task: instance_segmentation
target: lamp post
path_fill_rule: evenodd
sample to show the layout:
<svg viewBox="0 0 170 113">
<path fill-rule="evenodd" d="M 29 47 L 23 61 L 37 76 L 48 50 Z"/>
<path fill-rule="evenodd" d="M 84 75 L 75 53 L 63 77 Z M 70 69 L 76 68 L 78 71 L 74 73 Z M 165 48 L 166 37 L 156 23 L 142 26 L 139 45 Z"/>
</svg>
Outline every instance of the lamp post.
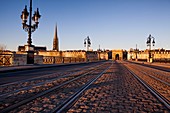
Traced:
<svg viewBox="0 0 170 113">
<path fill-rule="evenodd" d="M 87 38 L 84 39 L 84 46 L 87 47 L 87 51 L 89 51 L 89 48 L 91 44 L 91 41 L 88 35 Z"/>
<path fill-rule="evenodd" d="M 27 45 L 25 45 L 25 52 L 26 50 L 28 54 L 27 55 L 27 64 L 33 64 L 34 62 L 34 45 L 32 45 L 32 41 L 31 36 L 32 32 L 33 32 L 38 28 L 39 20 L 41 16 L 39 13 L 39 9 L 37 7 L 37 11 L 34 12 L 33 17 L 32 14 L 32 0 L 30 0 L 30 9 L 29 13 L 27 10 L 27 6 L 25 6 L 24 10 L 22 12 L 21 16 L 23 29 L 27 32 L 28 32 L 28 38 Z M 27 21 L 29 15 L 29 22 L 27 25 Z M 32 26 L 32 21 L 34 21 L 34 23 Z"/>
<path fill-rule="evenodd" d="M 135 60 L 138 61 L 137 53 L 138 54 L 139 53 L 139 49 L 137 49 L 137 43 L 136 45 L 136 49 L 134 49 L 135 55 L 136 55 Z"/>
<path fill-rule="evenodd" d="M 100 44 L 99 47 L 98 51 L 97 49 L 98 55 L 98 60 L 102 60 L 101 59 L 100 56 L 101 58 L 100 54 L 102 51 L 100 48 Z"/>
<path fill-rule="evenodd" d="M 149 57 L 148 62 L 152 62 L 153 58 L 152 60 L 151 50 L 151 46 L 154 46 L 155 44 L 155 39 L 152 35 L 151 37 L 151 33 L 147 39 L 147 42 L 146 43 L 149 48 L 148 52 L 149 50 Z"/>
</svg>

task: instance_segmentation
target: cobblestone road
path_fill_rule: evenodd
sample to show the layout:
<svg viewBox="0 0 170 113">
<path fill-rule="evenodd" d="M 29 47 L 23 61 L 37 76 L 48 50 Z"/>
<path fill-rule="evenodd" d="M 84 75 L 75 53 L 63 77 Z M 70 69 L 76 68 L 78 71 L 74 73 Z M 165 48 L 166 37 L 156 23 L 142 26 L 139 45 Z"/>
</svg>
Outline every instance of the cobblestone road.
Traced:
<svg viewBox="0 0 170 113">
<path fill-rule="evenodd" d="M 88 112 L 95 113 L 93 112 L 102 113 L 141 113 L 150 112 L 169 113 L 170 111 L 160 102 L 143 86 L 125 69 L 120 65 L 122 64 L 117 64 L 115 63 L 109 71 L 108 71 L 91 86 L 83 95 L 68 111 L 68 113 L 84 112 Z"/>
</svg>

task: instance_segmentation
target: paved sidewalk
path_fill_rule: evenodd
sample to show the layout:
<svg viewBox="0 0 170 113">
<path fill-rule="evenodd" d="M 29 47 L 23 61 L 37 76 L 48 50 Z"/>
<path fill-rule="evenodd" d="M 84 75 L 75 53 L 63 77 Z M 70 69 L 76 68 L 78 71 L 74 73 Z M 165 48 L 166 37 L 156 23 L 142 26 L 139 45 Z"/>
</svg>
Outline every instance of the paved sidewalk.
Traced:
<svg viewBox="0 0 170 113">
<path fill-rule="evenodd" d="M 19 66 L 4 66 L 6 67 L 0 66 L 0 73 L 3 73 L 11 71 L 15 71 L 28 70 L 32 69 L 45 68 L 57 66 L 68 65 L 79 64 L 77 63 L 67 63 L 63 64 L 45 64 L 35 65 L 31 64 Z"/>
<path fill-rule="evenodd" d="M 27 70 L 32 69 L 45 68 L 59 66 L 66 65 L 64 66 L 69 65 L 81 64 L 92 63 L 96 63 L 99 61 L 96 61 L 92 62 L 82 62 L 72 63 L 68 63 L 54 64 L 34 64 L 36 65 L 32 64 L 25 65 L 19 66 L 0 66 L 0 73 L 2 73 L 12 71 L 16 71 Z M 100 61 L 98 62 L 102 62 L 104 61 Z"/>
<path fill-rule="evenodd" d="M 163 67 L 170 68 L 170 63 L 164 63 L 154 62 L 152 63 L 139 61 L 129 61 L 132 62 L 144 64 L 158 66 Z"/>
<path fill-rule="evenodd" d="M 17 66 L 0 66 L 0 73 L 5 73 L 11 71 L 16 71 L 27 70 L 32 69 L 45 68 L 58 66 L 69 65 L 84 64 L 90 63 L 105 62 L 104 60 L 102 61 L 103 60 L 99 61 L 87 62 L 79 62 L 73 63 L 75 62 L 71 63 L 67 63 L 55 64 L 32 64 Z"/>
<path fill-rule="evenodd" d="M 12 66 L 6 67 L 8 66 L 4 67 L 0 67 L 0 72 L 12 71 L 16 70 L 20 70 L 33 69 L 38 68 L 47 67 L 58 66 L 56 65 L 47 65 L 44 64 L 40 65 L 30 65 L 16 66 Z"/>
</svg>

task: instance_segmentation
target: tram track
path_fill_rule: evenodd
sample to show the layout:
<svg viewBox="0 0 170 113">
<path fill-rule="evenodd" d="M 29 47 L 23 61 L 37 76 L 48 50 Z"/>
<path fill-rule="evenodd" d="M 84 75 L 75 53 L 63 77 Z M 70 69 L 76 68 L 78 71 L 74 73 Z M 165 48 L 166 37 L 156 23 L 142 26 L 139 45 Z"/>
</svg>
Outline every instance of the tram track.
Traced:
<svg viewBox="0 0 170 113">
<path fill-rule="evenodd" d="M 27 82 L 27 85 L 24 85 L 27 87 L 23 87 L 16 90 L 16 89 L 15 85 L 12 84 L 12 90 L 8 90 L 8 92 L 0 95 L 0 101 L 2 104 L 0 109 L 2 109 L 9 106 L 13 103 L 17 103 L 21 101 L 21 103 L 24 98 L 29 98 L 33 96 L 34 98 L 34 95 L 38 95 L 38 93 L 40 93 L 44 91 L 59 85 L 64 82 L 66 82 L 77 77 L 82 74 L 86 75 L 87 74 L 95 68 L 102 66 L 104 64 L 98 65 L 97 65 L 93 67 L 85 68 L 83 71 L 82 68 L 79 68 L 78 71 L 72 71 L 74 70 L 68 72 L 68 76 L 64 71 L 63 75 L 64 74 L 63 76 L 57 76 L 53 77 L 53 80 L 48 80 L 47 77 L 51 76 L 45 76 L 45 81 L 39 80 L 39 79 L 43 79 L 39 77 L 38 76 L 38 82 L 36 82 L 37 78 L 35 79 L 31 79 L 30 83 L 28 83 L 28 80 L 24 80 L 20 85 L 18 82 L 17 86 L 23 86 L 21 85 L 25 82 Z M 14 86 L 15 88 L 14 90 L 13 88 Z M 35 84 L 36 83 L 38 84 Z"/>
<path fill-rule="evenodd" d="M 91 66 L 87 66 L 79 68 L 73 69 L 68 70 L 64 72 L 60 72 L 49 74 L 48 74 L 41 76 L 35 77 L 28 79 L 15 82 L 5 84 L 1 85 L 0 86 L 0 97 L 13 93 L 16 93 L 20 91 L 31 89 L 33 87 L 39 86 L 44 84 L 49 83 L 55 80 L 68 77 L 71 76 L 77 75 L 80 73 L 78 72 L 84 73 L 90 70 L 93 70 L 94 67 L 99 66 L 101 65 L 93 65 Z"/>
<path fill-rule="evenodd" d="M 170 104 L 169 100 L 168 100 L 158 92 L 148 84 L 136 75 L 136 74 L 129 70 L 134 76 L 136 78 L 144 85 L 147 89 L 161 101 L 170 111 Z"/>
<path fill-rule="evenodd" d="M 152 65 L 152 63 L 150 64 L 141 63 L 128 61 L 127 62 L 139 65 L 151 68 L 156 69 L 161 71 L 170 72 L 170 70 L 169 66 L 156 65 Z"/>
<path fill-rule="evenodd" d="M 109 67 L 106 69 L 101 73 L 95 78 L 91 80 L 79 90 L 73 95 L 68 99 L 65 101 L 59 106 L 52 111 L 52 113 L 57 113 L 66 112 L 76 101 L 81 95 L 84 91 L 88 89 L 90 85 L 91 85 L 100 77 L 104 74 L 104 71 L 105 73 L 107 69 L 108 70 Z"/>
<path fill-rule="evenodd" d="M 62 105 L 60 108 L 53 110 L 53 113 L 64 113 L 66 112 L 71 113 L 75 111 L 76 111 L 77 108 L 79 113 L 80 112 L 87 111 L 83 109 L 85 108 L 89 109 L 89 106 L 86 106 L 86 102 L 87 104 L 86 100 L 90 100 L 86 97 L 90 97 L 88 96 L 87 95 L 92 92 L 88 91 L 86 91 L 85 95 L 81 95 L 76 95 L 69 100 L 63 103 L 63 107 Z M 131 70 L 126 66 L 124 65 L 126 64 L 118 64 L 121 65 L 125 68 L 120 69 L 125 72 L 126 72 L 127 75 L 126 76 L 130 74 L 132 76 L 143 86 L 148 90 L 148 93 L 150 93 L 154 96 L 169 110 L 170 110 L 170 105 L 168 100 L 152 87 L 147 83 L 139 77 Z M 79 100 L 77 99 L 81 97 L 84 100 Z M 129 100 L 132 100 L 133 101 L 137 99 L 133 99 L 135 97 L 131 97 L 133 98 Z M 144 109 L 147 109 L 147 106 L 145 106 Z M 99 105 L 98 103 L 95 103 L 95 105 Z M 147 100 L 146 100 L 146 102 L 151 102 Z M 145 101 L 143 98 L 142 101 Z M 99 100 L 101 99 L 97 99 L 95 100 Z M 80 107 L 76 107 L 76 106 L 80 106 Z M 105 110 L 107 111 L 110 109 Z M 97 95 L 95 94 L 94 94 L 92 95 Z M 95 98 L 93 97 L 92 97 L 90 98 Z M 139 97 L 138 97 L 136 98 L 141 98 Z M 71 106 L 75 105 L 74 106 L 74 107 Z M 144 92 L 146 93 L 145 90 Z M 84 102 L 85 102 L 85 103 L 81 103 Z M 123 76 L 122 74 L 121 76 Z M 145 104 L 144 102 L 143 104 Z M 94 106 L 96 107 L 98 106 Z M 100 109 L 99 107 L 98 109 Z M 91 111 L 93 111 L 92 109 Z M 80 102 L 80 105 L 79 104 Z"/>
<path fill-rule="evenodd" d="M 58 76 L 54 76 L 54 74 L 50 74 L 46 75 L 42 77 L 31 78 L 31 79 L 26 80 L 13 83 L 2 85 L 0 86 L 1 88 L 1 92 L 0 97 L 1 97 L 12 94 L 13 93 L 17 93 L 24 90 L 29 90 L 35 87 L 41 86 L 52 82 L 56 80 L 64 78 L 73 76 L 76 77 L 73 75 L 77 75 L 81 73 L 80 72 L 81 69 L 77 69 L 79 70 L 73 70 L 68 72 L 58 73 L 54 73 Z M 94 68 L 89 68 L 87 69 L 86 69 L 82 71 L 81 72 L 82 73 L 86 73 L 88 71 L 93 69 Z M 9 87 L 12 85 L 12 88 L 10 88 L 12 90 L 9 90 Z M 26 82 L 28 83 L 26 84 L 27 85 L 22 85 Z M 16 83 L 18 87 L 19 85 L 18 89 L 15 85 Z M 15 89 L 13 88 L 14 86 L 15 88 Z M 54 77 L 49 77 L 52 76 Z M 5 89 L 7 89 L 8 87 L 8 90 Z M 31 82 L 29 83 L 27 82 Z"/>
<path fill-rule="evenodd" d="M 6 84 L 1 84 L 0 86 L 1 90 L 2 88 L 7 86 L 7 87 L 11 85 L 12 86 L 13 85 L 14 87 L 14 84 L 16 89 L 16 85 L 19 83 L 23 83 L 23 84 L 18 86 L 21 87 L 25 87 L 25 85 L 24 83 L 27 82 L 31 82 L 31 81 L 35 82 L 35 83 L 40 81 L 40 83 L 42 79 L 49 79 L 47 80 L 51 79 L 56 78 L 56 75 L 64 75 L 79 71 L 79 70 L 83 70 L 85 68 L 92 68 L 89 66 L 85 66 L 83 67 L 78 68 L 80 67 L 77 68 L 77 67 L 74 69 L 70 69 L 63 72 L 63 70 L 62 70 L 58 72 L 54 72 L 51 74 L 44 74 L 46 75 L 40 74 L 43 76 L 37 76 L 39 77 L 35 76 L 37 77 L 33 77 L 26 79 L 14 82 L 4 83 Z M 94 67 L 98 65 L 94 64 L 91 66 L 95 66 Z M 1 91 L 0 89 L 0 93 L 4 92 L 5 91 Z M 28 84 L 29 86 L 29 83 L 26 84 L 27 85 Z M 15 76 L 14 74 L 13 76 Z"/>
<path fill-rule="evenodd" d="M 77 100 L 71 104 L 69 103 L 65 103 L 68 104 L 68 109 L 67 107 L 62 110 L 64 111 L 56 111 L 53 113 L 70 113 L 77 112 L 75 113 L 88 112 L 111 112 L 115 113 L 120 112 L 166 112 L 170 111 L 170 108 L 159 100 L 163 99 L 155 96 L 155 91 L 153 90 L 147 90 L 151 87 L 147 87 L 146 83 L 140 81 L 141 79 L 136 75 L 126 68 L 123 64 L 119 63 L 115 63 L 113 67 L 107 72 L 98 79 L 89 89 L 85 91 L 83 95 Z"/>
<path fill-rule="evenodd" d="M 153 87 L 150 83 L 147 83 L 146 79 L 142 79 L 139 74 L 134 72 L 133 68 L 129 68 L 127 63 L 122 63 L 109 61 L 102 65 L 103 66 L 96 67 L 84 74 L 78 74 L 80 75 L 74 78 L 64 82 L 62 82 L 54 87 L 37 94 L 33 97 L 26 99 L 20 103 L 16 103 L 9 107 L 4 109 L 0 112 L 4 113 L 9 112 L 9 113 L 24 112 L 41 112 L 61 113 L 66 112 L 71 113 L 75 111 L 82 112 L 88 111 L 91 112 L 95 112 L 103 110 L 103 112 L 107 111 L 118 112 L 124 111 L 131 112 L 166 112 L 170 111 L 169 103 L 164 96 L 160 95 L 160 93 L 156 90 Z M 149 77 L 153 79 L 155 77 Z"/>
<path fill-rule="evenodd" d="M 145 70 L 144 72 L 143 68 L 140 67 L 140 69 L 135 65 L 136 66 L 132 66 L 129 64 L 124 64 L 124 65 L 129 72 L 142 84 L 156 97 L 170 110 L 170 85 L 168 81 L 167 83 L 164 79 L 160 79 L 159 77 L 152 75 L 147 71 Z M 157 74 L 159 73 L 156 74 L 158 75 L 161 73 Z M 161 76 L 163 76 L 162 74 Z"/>
<path fill-rule="evenodd" d="M 17 70 L 13 72 L 14 71 L 10 72 L 11 71 L 4 73 L 0 73 L 1 76 L 0 77 L 1 81 L 0 79 L 0 85 L 10 84 L 11 83 L 15 82 L 17 83 L 19 81 L 23 81 L 27 79 L 39 77 L 42 76 L 40 77 L 47 75 L 54 74 L 52 73 L 57 73 L 62 72 L 60 73 L 67 72 L 69 70 L 75 70 L 73 69 L 83 68 L 83 67 L 85 68 L 89 66 L 93 66 L 92 67 L 96 65 L 100 65 L 102 62 L 103 61 L 99 62 L 93 62 L 87 63 L 73 64 L 59 65 L 49 66 L 50 67 L 45 66 L 41 65 L 43 66 L 39 66 L 43 68 L 40 68 L 36 69 L 38 68 L 32 69 L 28 68 L 27 70 L 27 68 L 23 66 L 24 69 L 21 71 L 17 71 Z M 10 66 L 9 69 L 10 71 Z M 105 62 L 104 60 L 103 62 Z M 16 83 L 15 85 L 17 85 Z M 24 83 L 23 85 L 25 85 Z"/>
<path fill-rule="evenodd" d="M 24 104 L 28 103 L 36 99 L 36 98 L 40 98 L 42 96 L 47 94 L 51 92 L 54 92 L 56 90 L 58 91 L 62 89 L 63 86 L 64 88 L 64 86 L 69 84 L 75 81 L 77 81 L 79 82 L 76 83 L 79 83 L 80 81 L 78 81 L 80 78 L 83 79 L 88 79 L 86 78 L 91 79 L 93 78 L 90 78 L 97 75 L 95 74 L 98 69 L 98 71 L 104 68 L 106 64 L 102 64 L 102 66 L 93 67 L 91 70 L 87 70 L 86 73 L 82 74 L 84 73 L 80 73 L 79 76 L 75 77 L 72 78 L 74 79 L 71 79 L 59 84 L 54 87 L 47 89 L 46 88 L 43 92 L 36 94 L 33 96 L 27 99 L 25 99 L 22 101 L 14 103 L 13 104 L 6 107 L 3 108 L 5 109 L 1 109 L 1 112 L 5 112 L 4 113 L 12 110 L 16 108 L 17 107 L 18 109 L 18 107 L 23 105 Z M 86 84 L 84 83 L 82 82 L 82 84 Z M 89 76 L 92 75 L 94 76 Z M 87 80 L 83 80 L 85 81 Z"/>
</svg>

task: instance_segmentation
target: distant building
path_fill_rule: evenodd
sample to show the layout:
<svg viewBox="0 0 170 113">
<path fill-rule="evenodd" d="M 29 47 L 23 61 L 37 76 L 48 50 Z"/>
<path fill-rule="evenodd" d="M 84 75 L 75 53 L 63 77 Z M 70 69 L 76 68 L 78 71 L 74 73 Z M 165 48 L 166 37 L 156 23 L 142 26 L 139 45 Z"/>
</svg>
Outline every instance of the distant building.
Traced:
<svg viewBox="0 0 170 113">
<path fill-rule="evenodd" d="M 119 50 L 112 50 L 112 60 L 127 60 L 127 54 L 128 54 L 126 50 L 121 49 Z"/>
<path fill-rule="evenodd" d="M 170 62 L 170 50 L 160 49 L 153 49 L 155 50 L 150 50 L 151 55 L 150 57 L 152 58 L 152 62 Z M 128 51 L 128 60 L 144 61 L 148 61 L 149 55 L 149 51 L 148 49 L 144 50 L 140 50 L 140 52 L 138 49 L 138 51 L 131 49 L 132 50 Z"/>
<path fill-rule="evenodd" d="M 81 59 L 81 60 L 83 59 L 85 61 L 90 61 L 88 62 L 97 61 L 98 59 L 98 55 L 96 51 L 91 51 L 93 50 L 86 52 L 88 51 L 82 50 L 73 50 L 59 51 L 59 40 L 58 36 L 57 25 L 56 25 L 54 34 L 53 43 L 53 49 L 48 51 L 39 51 L 38 50 L 37 55 L 41 55 L 45 57 L 43 58 L 47 58 L 43 61 L 45 61 L 45 63 L 50 63 L 57 62 L 57 59 L 60 58 L 68 59 L 68 62 L 72 62 L 72 59 L 76 60 L 74 59 L 78 60 L 77 61 Z"/>
<path fill-rule="evenodd" d="M 91 61 L 104 60 L 110 60 L 108 59 L 117 60 L 129 60 L 144 61 L 148 61 L 150 62 L 150 60 L 148 60 L 148 58 L 150 59 L 151 58 L 151 62 L 170 62 L 170 50 L 161 49 L 147 50 L 149 49 L 143 50 L 135 49 L 131 49 L 128 51 L 122 49 L 112 50 L 101 50 L 100 48 L 96 51 L 90 50 L 92 51 L 78 50 L 73 50 L 59 51 L 59 40 L 58 35 L 57 26 L 56 24 L 55 29 L 53 41 L 53 46 L 52 50 L 47 51 L 47 48 L 45 47 L 34 46 L 34 55 L 38 55 L 43 56 L 43 63 L 47 63 L 45 64 L 52 63 L 59 63 L 57 62 L 63 63 L 64 61 L 69 63 L 79 61 L 79 62 L 84 61 L 93 62 Z M 27 45 L 23 45 L 25 46 L 20 46 L 19 45 L 17 54 L 25 54 L 27 53 L 26 50 Z M 8 53 L 9 55 L 9 52 L 5 52 Z"/>
<path fill-rule="evenodd" d="M 35 52 L 42 51 L 47 51 L 47 48 L 45 47 L 35 46 L 34 49 Z M 24 53 L 25 49 L 25 46 L 19 46 L 18 49 L 18 51 L 23 51 Z"/>
<path fill-rule="evenodd" d="M 59 43 L 58 37 L 57 33 L 58 35 L 57 30 L 57 24 L 56 26 L 54 35 L 53 44 L 53 50 L 58 51 L 59 51 Z"/>
<path fill-rule="evenodd" d="M 110 50 L 101 50 L 100 47 L 97 51 L 98 55 L 98 60 L 107 60 L 112 59 L 112 51 Z"/>
</svg>

